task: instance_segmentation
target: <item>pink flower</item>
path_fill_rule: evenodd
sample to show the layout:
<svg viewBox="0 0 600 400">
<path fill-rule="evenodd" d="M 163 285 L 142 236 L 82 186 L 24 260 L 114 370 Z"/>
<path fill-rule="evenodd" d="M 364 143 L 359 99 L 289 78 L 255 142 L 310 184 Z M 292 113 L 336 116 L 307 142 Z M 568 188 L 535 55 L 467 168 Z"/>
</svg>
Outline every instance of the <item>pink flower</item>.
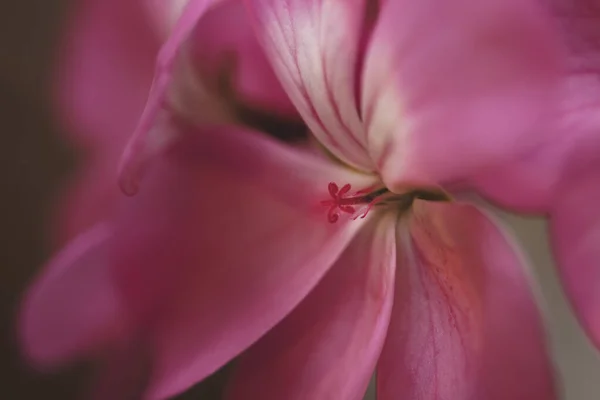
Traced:
<svg viewBox="0 0 600 400">
<path fill-rule="evenodd" d="M 184 3 L 159 0 L 83 0 L 73 10 L 72 26 L 67 28 L 57 72 L 58 113 L 73 136 L 69 138 L 85 156 L 85 166 L 74 178 L 67 193 L 61 199 L 54 240 L 61 244 L 110 215 L 122 194 L 115 182 L 118 172 L 118 163 L 127 140 L 134 128 L 144 107 L 153 78 L 156 56 Z M 196 123 L 241 123 L 239 109 L 263 110 L 288 118 L 296 118 L 294 109 L 275 77 L 252 31 L 244 10 L 238 1 L 226 1 L 210 10 L 196 26 L 178 65 L 178 75 L 169 93 L 171 106 L 188 117 L 192 115 Z M 225 23 L 235 22 L 236 29 L 229 29 L 225 36 L 220 28 Z M 227 93 L 217 84 L 230 86 Z"/>
<path fill-rule="evenodd" d="M 446 196 L 457 181 L 474 179 L 480 171 L 495 168 L 536 147 L 545 138 L 532 134 L 553 104 L 558 63 L 553 32 L 544 13 L 534 3 L 520 0 L 388 1 L 371 10 L 364 1 L 328 0 L 248 1 L 259 36 L 287 92 L 312 131 L 337 160 L 282 144 L 249 129 L 199 122 L 172 91 L 182 75 L 180 47 L 210 2 L 188 1 L 161 50 L 152 91 L 121 168 L 124 188 L 138 195 L 122 201 L 117 215 L 81 234 L 51 261 L 26 298 L 20 331 L 27 354 L 41 365 L 57 365 L 91 353 L 112 357 L 111 372 L 117 374 L 140 369 L 139 362 L 149 360 L 145 397 L 162 398 L 177 394 L 241 354 L 227 391 L 227 399 L 360 399 L 374 370 L 378 380 L 378 398 L 437 399 L 552 399 L 556 396 L 552 369 L 545 350 L 542 325 L 523 264 L 509 240 L 483 209 Z"/>
<path fill-rule="evenodd" d="M 162 398 L 184 390 L 251 345 L 241 359 L 230 387 L 230 398 L 360 398 L 377 362 L 381 399 L 436 389 L 447 395 L 501 396 L 518 399 L 553 398 L 552 376 L 544 349 L 542 328 L 520 262 L 500 230 L 472 205 L 415 201 L 411 213 L 406 210 L 409 195 L 356 221 L 342 217 L 334 224 L 327 222 L 327 208 L 318 204 L 329 197 L 328 182 L 348 182 L 361 188 L 371 186 L 373 178 L 331 165 L 314 156 L 290 149 L 252 132 L 238 132 L 218 128 L 192 134 L 150 165 L 143 187 L 116 220 L 79 237 L 53 260 L 28 296 L 23 317 L 22 334 L 30 356 L 45 365 L 65 362 L 81 354 L 105 352 L 134 335 L 136 342 L 149 345 L 129 355 L 125 370 L 150 351 L 153 363 L 150 397 Z M 528 374 L 526 389 L 517 377 Z"/>
</svg>

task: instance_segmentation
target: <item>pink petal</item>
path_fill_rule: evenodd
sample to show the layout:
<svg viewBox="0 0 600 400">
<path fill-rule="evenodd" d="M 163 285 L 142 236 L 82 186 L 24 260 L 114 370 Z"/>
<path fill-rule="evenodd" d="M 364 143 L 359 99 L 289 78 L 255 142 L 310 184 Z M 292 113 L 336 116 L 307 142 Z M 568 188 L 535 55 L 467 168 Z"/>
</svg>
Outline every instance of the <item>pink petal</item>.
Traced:
<svg viewBox="0 0 600 400">
<path fill-rule="evenodd" d="M 600 194 L 600 179 L 599 168 L 600 164 L 597 159 L 595 163 L 582 163 L 567 176 L 556 196 L 550 218 L 550 231 L 553 250 L 557 260 L 560 274 L 567 294 L 573 304 L 575 312 L 594 344 L 600 347 L 600 293 L 599 289 L 600 275 L 599 252 L 600 234 L 600 210 L 598 202 Z M 596 157 L 598 153 L 595 149 Z"/>
<path fill-rule="evenodd" d="M 383 3 L 368 49 L 363 78 L 362 116 L 368 132 L 368 151 L 377 162 L 386 185 L 395 191 L 407 186 L 439 183 L 464 177 L 526 151 L 547 138 L 540 126 L 541 119 L 552 115 L 560 71 L 559 44 L 548 14 L 535 0 L 471 0 L 437 1 L 391 0 Z"/>
<path fill-rule="evenodd" d="M 561 101 L 560 108 L 549 120 L 551 126 L 543 132 L 549 136 L 549 140 L 526 154 L 512 161 L 490 171 L 484 171 L 475 178 L 475 186 L 489 198 L 503 206 L 526 212 L 548 212 L 556 197 L 560 196 L 562 172 L 574 160 L 580 160 L 587 149 L 600 148 L 600 115 L 597 111 L 600 106 L 600 35 L 600 8 L 595 1 L 579 1 L 547 0 L 547 4 L 552 14 L 558 20 L 563 41 L 568 51 L 568 60 L 564 81 L 560 94 Z"/>
<path fill-rule="evenodd" d="M 546 350 L 543 326 L 530 286 L 529 277 L 514 249 L 492 221 L 474 206 L 458 204 L 429 203 L 417 201 L 408 228 L 400 232 L 404 246 L 404 255 L 396 282 L 396 296 L 388 335 L 378 367 L 378 400 L 397 399 L 400 392 L 404 399 L 547 400 L 556 398 L 553 372 Z"/>
<path fill-rule="evenodd" d="M 124 331 L 125 321 L 116 289 L 111 281 L 107 260 L 107 240 L 112 232 L 106 225 L 100 225 L 79 236 L 51 261 L 26 295 L 20 319 L 20 339 L 26 355 L 35 363 L 42 366 L 51 366 L 69 361 L 83 354 L 99 350 L 102 346 L 107 344 Z"/>
<path fill-rule="evenodd" d="M 81 233 L 86 231 L 98 223 L 109 219 L 114 213 L 120 199 L 123 195 L 116 183 L 117 165 L 119 156 L 119 152 L 115 149 L 107 153 L 101 150 L 86 160 L 86 165 L 72 177 L 70 181 L 58 198 L 57 207 L 52 220 L 50 237 L 53 246 L 59 247 L 64 245 Z"/>
<path fill-rule="evenodd" d="M 198 21 L 186 42 L 183 59 L 177 62 L 185 64 L 174 71 L 175 76 L 169 91 L 168 101 L 171 107 L 190 116 L 192 120 L 205 124 L 207 120 L 214 121 L 216 117 L 234 119 L 232 107 L 239 103 L 253 109 L 257 108 L 289 117 L 297 117 L 297 112 L 275 75 L 253 31 L 248 14 L 243 2 L 236 0 L 220 0 L 213 2 L 211 7 Z M 145 3 L 151 18 L 156 24 L 163 35 L 167 36 L 184 10 L 188 0 L 146 0 Z"/>
<path fill-rule="evenodd" d="M 229 392 L 224 398 L 230 400 L 256 400 L 283 399 L 289 400 L 326 399 L 362 400 L 371 378 L 385 338 L 392 304 L 396 246 L 395 233 L 397 214 L 385 214 L 382 220 L 374 220 L 362 230 L 319 284 L 292 313 L 241 357 L 236 365 Z"/>
<path fill-rule="evenodd" d="M 290 116 L 296 116 L 297 112 L 276 76 L 261 46 L 250 22 L 250 17 L 244 4 L 238 0 L 227 0 L 209 10 L 202 18 L 195 29 L 190 39 L 191 51 L 194 65 L 201 72 L 203 76 L 222 77 L 225 70 L 231 70 L 236 100 L 246 105 L 267 110 L 272 113 L 278 113 Z M 222 28 L 227 25 L 227 29 Z"/>
<path fill-rule="evenodd" d="M 64 46 L 61 50 L 56 92 L 59 96 L 60 115 L 69 123 L 72 132 L 78 134 L 77 140 L 83 139 L 83 143 L 103 146 L 116 141 L 115 146 L 122 146 L 125 138 L 134 128 L 145 102 L 153 73 L 153 60 L 156 56 L 160 42 L 148 21 L 139 2 L 118 0 L 85 0 L 78 3 L 72 18 L 73 24 L 67 31 Z"/>
<path fill-rule="evenodd" d="M 91 153 L 87 155 L 85 170 L 73 179 L 66 194 L 62 196 L 57 220 L 58 232 L 53 232 L 56 242 L 61 244 L 109 216 L 121 194 L 117 186 L 118 162 L 128 137 L 133 130 L 145 103 L 151 83 L 155 59 L 161 39 L 159 29 L 149 24 L 153 21 L 162 27 L 172 18 L 175 23 L 185 4 L 171 1 L 146 0 L 141 4 L 131 1 L 107 2 L 86 0 L 79 11 L 64 50 L 64 59 L 60 63 L 60 100 L 72 129 L 82 136 Z M 190 71 L 176 71 L 190 73 L 197 82 L 205 80 L 213 85 L 230 65 L 223 65 L 233 51 L 239 63 L 236 73 L 236 95 L 253 105 L 260 105 L 293 115 L 293 107 L 274 75 L 251 29 L 243 4 L 238 1 L 227 1 L 212 8 L 201 20 L 192 35 L 194 64 L 189 66 Z M 231 101 L 224 93 L 213 93 L 203 87 L 205 94 L 195 91 L 186 76 L 178 76 L 179 86 L 170 88 L 170 93 L 181 92 L 171 97 L 180 97 L 187 109 L 193 109 L 196 119 L 231 119 Z M 156 149 L 164 145 L 164 132 L 155 130 L 146 137 Z M 235 26 L 224 34 L 222 28 L 224 21 Z"/>
<path fill-rule="evenodd" d="M 573 163 L 585 163 L 596 158 L 600 147 L 600 137 L 597 133 L 597 128 L 590 126 L 585 126 L 581 122 L 594 120 L 596 111 L 586 110 L 589 117 L 582 115 L 578 123 L 569 127 L 563 125 L 559 129 L 566 128 L 550 142 L 540 146 L 524 155 L 502 165 L 486 170 L 482 170 L 470 180 L 470 185 L 488 199 L 504 207 L 524 213 L 534 213 L 543 214 L 551 211 L 556 202 L 556 198 L 561 196 L 564 189 L 561 182 L 565 174 Z"/>
<path fill-rule="evenodd" d="M 199 19 L 215 0 L 189 0 L 185 8 L 173 29 L 170 36 L 163 45 L 159 53 L 155 68 L 154 80 L 151 86 L 147 101 L 138 123 L 128 143 L 123 156 L 120 168 L 120 186 L 125 193 L 132 194 L 137 192 L 140 178 L 146 159 L 163 146 L 155 140 L 149 140 L 148 136 L 156 122 L 161 110 L 173 73 L 181 45 L 189 36 Z"/>
<path fill-rule="evenodd" d="M 139 194 L 131 199 L 119 222 L 115 241 L 115 270 L 131 311 L 156 348 L 154 378 L 150 391 L 154 397 L 162 398 L 179 392 L 207 376 L 250 345 L 277 323 L 301 301 L 334 262 L 361 225 L 355 221 L 341 219 L 337 224 L 327 223 L 327 207 L 320 206 L 320 201 L 329 198 L 328 182 L 351 182 L 358 189 L 374 183 L 373 178 L 359 175 L 286 147 L 252 132 L 214 126 L 199 132 L 182 132 L 183 140 L 149 168 L 146 182 Z"/>
<path fill-rule="evenodd" d="M 121 194 L 116 183 L 118 160 L 127 137 L 134 128 L 145 102 L 153 73 L 153 61 L 159 49 L 159 39 L 145 17 L 142 6 L 136 1 L 108 0 L 85 0 L 78 3 L 70 20 L 72 24 L 67 30 L 57 67 L 57 85 L 55 89 L 60 113 L 74 139 L 87 150 L 84 171 L 73 177 L 65 193 L 61 195 L 52 235 L 53 243 L 61 245 L 109 216 L 114 205 Z"/>
<path fill-rule="evenodd" d="M 366 150 L 362 126 L 357 109 L 358 100 L 355 85 L 361 53 L 361 42 L 366 25 L 366 0 L 335 0 L 331 1 L 317 0 L 249 0 L 249 4 L 256 21 L 255 27 L 282 83 L 302 116 L 318 139 L 339 158 L 349 164 L 368 171 L 375 169 Z"/>
</svg>

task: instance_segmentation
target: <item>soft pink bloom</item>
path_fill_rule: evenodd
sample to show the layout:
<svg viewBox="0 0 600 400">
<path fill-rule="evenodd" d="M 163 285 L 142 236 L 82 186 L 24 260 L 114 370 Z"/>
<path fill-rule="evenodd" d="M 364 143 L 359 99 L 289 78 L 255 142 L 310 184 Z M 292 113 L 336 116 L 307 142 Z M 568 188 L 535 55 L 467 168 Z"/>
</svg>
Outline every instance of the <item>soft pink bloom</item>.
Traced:
<svg viewBox="0 0 600 400">
<path fill-rule="evenodd" d="M 156 57 L 184 3 L 160 0 L 81 0 L 72 12 L 72 25 L 66 30 L 64 43 L 57 68 L 58 113 L 68 128 L 75 146 L 83 151 L 85 167 L 74 177 L 68 191 L 61 200 L 61 207 L 56 223 L 55 242 L 62 243 L 110 215 L 122 194 L 116 183 L 119 160 L 128 137 L 134 129 L 146 102 L 154 74 Z M 242 5 L 236 1 L 226 1 L 213 7 L 196 26 L 178 65 L 177 79 L 170 91 L 170 105 L 188 116 L 192 115 L 198 123 L 229 121 L 237 124 L 236 107 L 243 106 L 287 116 L 295 117 L 292 105 L 283 91 L 258 44 Z M 224 79 L 232 85 L 226 97 L 218 83 Z M 225 35 L 221 28 L 224 23 L 231 24 Z"/>
<path fill-rule="evenodd" d="M 522 152 L 546 138 L 529 134 L 552 104 L 556 90 L 557 58 L 556 45 L 548 22 L 534 2 L 513 0 L 506 2 L 459 0 L 449 2 L 397 0 L 379 3 L 379 9 L 364 0 L 342 1 L 250 1 L 256 17 L 260 35 L 286 88 L 315 135 L 345 162 L 366 170 L 379 170 L 384 181 L 392 190 L 410 184 L 438 184 L 467 176 L 517 152 Z"/>
<path fill-rule="evenodd" d="M 547 138 L 535 134 L 554 103 L 559 59 L 550 21 L 536 3 L 522 0 L 386 1 L 373 10 L 362 0 L 248 0 L 257 33 L 290 97 L 317 138 L 342 162 L 290 147 L 248 129 L 201 122 L 173 92 L 182 76 L 182 47 L 211 1 L 193 0 L 186 3 L 176 23 L 162 27 L 170 33 L 159 53 L 157 72 L 147 104 L 127 150 L 122 169 L 122 186 L 138 195 L 122 201 L 116 216 L 78 236 L 52 260 L 26 298 L 20 331 L 27 354 L 41 365 L 57 365 L 88 354 L 120 354 L 112 364 L 119 371 L 138 369 L 140 360 L 150 360 L 147 398 L 164 398 L 184 390 L 241 354 L 226 395 L 228 399 L 360 399 L 374 370 L 378 370 L 378 399 L 555 399 L 554 375 L 545 348 L 542 323 L 531 292 L 528 274 L 511 243 L 485 211 L 461 201 L 433 202 L 416 197 L 439 196 L 457 182 L 475 180 L 480 171 L 496 168 L 534 149 Z M 575 257 L 563 238 L 557 238 L 559 259 Z M 594 177 L 578 182 L 585 193 Z M 587 301 L 593 294 L 588 289 L 581 298 Z M 556 213 L 552 223 L 564 224 Z"/>
<path fill-rule="evenodd" d="M 463 204 L 430 203 L 416 199 L 412 212 L 400 215 L 394 207 L 354 220 L 342 217 L 335 225 L 327 222 L 327 210 L 318 203 L 330 197 L 327 188 L 329 181 L 353 183 L 358 189 L 370 186 L 375 177 L 354 173 L 252 133 L 215 128 L 191 134 L 151 164 L 140 192 L 126 204 L 120 218 L 79 237 L 55 258 L 29 294 L 23 316 L 22 332 L 28 354 L 40 363 L 50 365 L 65 362 L 81 354 L 109 351 L 114 344 L 137 335 L 136 342 L 147 343 L 154 363 L 150 396 L 160 398 L 179 392 L 203 378 L 271 330 L 242 356 L 229 390 L 229 398 L 361 398 L 388 336 L 378 367 L 382 400 L 401 392 L 412 396 L 437 387 L 439 396 L 458 395 L 495 398 L 553 399 L 553 379 L 544 348 L 542 327 L 521 264 L 501 232 L 475 207 Z M 528 374 L 526 388 L 518 377 Z M 144 357 L 134 353 L 131 359 Z"/>
</svg>

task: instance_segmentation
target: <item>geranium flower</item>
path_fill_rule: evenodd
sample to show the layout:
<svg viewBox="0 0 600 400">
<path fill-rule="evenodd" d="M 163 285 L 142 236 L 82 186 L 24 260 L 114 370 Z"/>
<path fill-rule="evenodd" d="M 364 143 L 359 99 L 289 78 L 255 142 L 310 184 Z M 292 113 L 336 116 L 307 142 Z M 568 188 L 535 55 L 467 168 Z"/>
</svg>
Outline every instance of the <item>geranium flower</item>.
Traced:
<svg viewBox="0 0 600 400">
<path fill-rule="evenodd" d="M 41 364 L 54 365 L 88 354 L 116 354 L 108 365 L 112 375 L 141 370 L 143 374 L 130 382 L 148 398 L 164 398 L 182 391 L 242 353 L 226 394 L 228 399 L 360 399 L 375 368 L 378 376 L 378 399 L 555 399 L 553 371 L 546 352 L 542 325 L 523 264 L 511 244 L 487 213 L 453 195 L 453 182 L 476 175 L 473 171 L 499 166 L 539 142 L 532 133 L 553 103 L 558 62 L 551 27 L 534 2 L 461 0 L 453 2 L 388 0 L 371 9 L 364 1 L 248 1 L 256 21 L 255 25 L 281 81 L 304 119 L 330 155 L 289 147 L 254 131 L 228 125 L 201 124 L 168 93 L 178 84 L 180 47 L 210 2 L 189 1 L 161 51 L 152 92 L 122 165 L 122 186 L 129 192 L 140 192 L 123 203 L 119 214 L 78 237 L 53 259 L 27 296 L 22 321 L 22 337 L 28 354 Z M 113 383 L 108 390 L 126 390 Z"/>
</svg>

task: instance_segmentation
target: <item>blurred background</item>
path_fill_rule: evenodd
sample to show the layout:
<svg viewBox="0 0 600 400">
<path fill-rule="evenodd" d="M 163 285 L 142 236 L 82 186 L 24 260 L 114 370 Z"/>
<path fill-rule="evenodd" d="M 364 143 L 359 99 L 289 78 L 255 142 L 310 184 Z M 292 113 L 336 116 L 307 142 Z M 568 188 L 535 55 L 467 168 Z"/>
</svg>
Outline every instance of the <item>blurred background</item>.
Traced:
<svg viewBox="0 0 600 400">
<path fill-rule="evenodd" d="M 74 152 L 61 139 L 60 127 L 52 112 L 50 96 L 51 70 L 60 30 L 63 25 L 70 1 L 62 0 L 33 0 L 25 2 L 0 1 L 0 121 L 2 125 L 0 152 L 0 180 L 2 187 L 0 208 L 0 398 L 9 400 L 48 399 L 76 399 L 85 385 L 84 372 L 79 368 L 74 368 L 57 375 L 39 375 L 28 369 L 20 360 L 13 329 L 16 308 L 21 294 L 28 282 L 51 252 L 47 236 L 50 217 L 60 186 L 77 164 Z M 555 271 L 548 248 L 544 222 L 540 220 L 503 215 L 516 232 L 531 261 L 542 287 L 553 354 L 563 381 L 564 400 L 597 400 L 600 396 L 600 357 L 587 341 L 572 316 L 556 278 Z M 185 398 L 208 398 L 201 395 L 212 389 L 198 388 Z M 523 385 L 527 385 L 527 377 L 523 377 Z"/>
</svg>

